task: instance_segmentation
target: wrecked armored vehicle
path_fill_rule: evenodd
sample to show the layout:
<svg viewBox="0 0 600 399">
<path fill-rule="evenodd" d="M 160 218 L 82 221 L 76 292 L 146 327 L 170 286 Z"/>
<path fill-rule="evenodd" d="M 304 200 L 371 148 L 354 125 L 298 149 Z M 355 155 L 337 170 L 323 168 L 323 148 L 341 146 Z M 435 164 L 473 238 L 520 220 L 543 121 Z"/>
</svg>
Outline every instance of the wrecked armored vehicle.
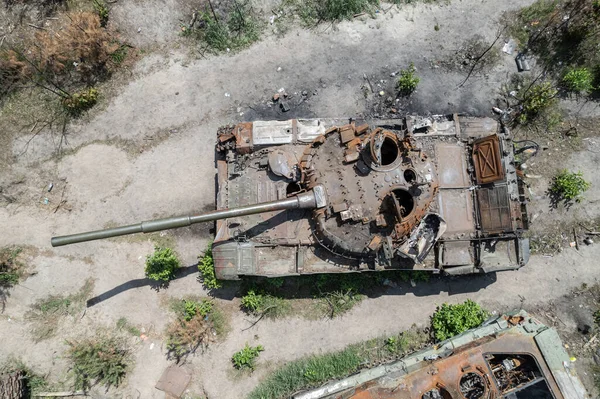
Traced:
<svg viewBox="0 0 600 399">
<path fill-rule="evenodd" d="M 247 122 L 219 129 L 217 137 L 217 210 L 200 215 L 171 218 L 51 239 L 54 246 L 132 233 L 156 231 L 216 220 L 213 254 L 217 279 L 234 279 L 247 275 L 272 277 L 318 273 L 356 272 L 402 269 L 462 274 L 482 273 L 521 268 L 529 259 L 529 242 L 523 235 L 528 226 L 524 191 L 509 132 L 494 119 L 454 116 L 414 117 L 369 123 L 347 120 L 317 119 Z"/>
<path fill-rule="evenodd" d="M 366 370 L 339 381 L 332 382 L 316 389 L 294 395 L 293 399 L 454 399 L 490 399 L 494 398 L 513 399 L 581 399 L 590 398 L 576 373 L 556 331 L 544 325 L 523 310 L 489 320 L 479 327 L 408 356 L 398 361 Z"/>
</svg>

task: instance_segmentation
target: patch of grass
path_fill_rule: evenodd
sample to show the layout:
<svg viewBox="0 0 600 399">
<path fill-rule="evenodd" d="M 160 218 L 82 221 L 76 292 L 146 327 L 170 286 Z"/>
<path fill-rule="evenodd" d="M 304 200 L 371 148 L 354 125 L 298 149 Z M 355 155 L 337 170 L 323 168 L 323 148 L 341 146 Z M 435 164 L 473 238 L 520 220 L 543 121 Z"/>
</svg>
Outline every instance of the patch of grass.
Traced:
<svg viewBox="0 0 600 399">
<path fill-rule="evenodd" d="M 75 293 L 67 295 L 52 295 L 37 301 L 32 305 L 30 310 L 25 315 L 26 319 L 33 323 L 32 333 L 34 340 L 39 341 L 52 337 L 55 333 L 62 318 L 68 315 L 74 316 L 79 314 L 84 308 L 87 300 L 91 295 L 93 288 L 93 279 L 87 279 L 81 289 Z"/>
<path fill-rule="evenodd" d="M 22 276 L 23 272 L 23 264 L 17 259 L 22 251 L 21 247 L 12 246 L 0 249 L 0 290 L 3 289 L 10 288 L 17 284 Z"/>
<path fill-rule="evenodd" d="M 178 318 L 167 328 L 167 358 L 174 359 L 178 362 L 184 360 L 191 354 L 195 353 L 198 348 L 207 346 L 215 337 L 224 337 L 228 331 L 228 324 L 224 315 L 214 303 L 206 299 L 190 298 L 186 298 L 181 300 L 173 301 L 171 308 L 175 313 Z"/>
<path fill-rule="evenodd" d="M 277 368 L 269 377 L 264 380 L 248 395 L 248 399 L 275 399 L 286 398 L 299 391 L 319 386 L 331 380 L 347 377 L 363 368 L 402 357 L 421 348 L 431 341 L 426 331 L 414 327 L 393 337 L 382 337 L 351 345 L 340 351 L 306 357 L 289 363 Z"/>
<path fill-rule="evenodd" d="M 445 303 L 437 308 L 431 319 L 432 323 L 432 331 L 436 340 L 443 341 L 470 329 L 478 326 L 485 321 L 486 318 L 489 317 L 489 313 L 473 301 L 468 300 L 463 303 L 450 305 Z"/>
<path fill-rule="evenodd" d="M 262 345 L 258 345 L 254 347 L 250 346 L 246 343 L 244 348 L 237 352 L 232 356 L 232 362 L 235 368 L 241 370 L 246 369 L 255 370 L 256 360 L 259 355 L 264 349 Z"/>
<path fill-rule="evenodd" d="M 557 174 L 553 179 L 549 191 L 558 201 L 563 200 L 567 202 L 573 201 L 580 202 L 582 198 L 582 194 L 591 187 L 590 183 L 584 180 L 582 172 L 570 172 L 565 169 Z"/>
<path fill-rule="evenodd" d="M 69 346 L 67 356 L 71 363 L 75 381 L 75 389 L 82 389 L 86 390 L 96 384 L 101 384 L 107 387 L 118 387 L 122 382 L 131 364 L 130 352 L 124 341 L 118 338 L 110 336 L 99 336 L 79 341 L 67 342 Z"/>
<path fill-rule="evenodd" d="M 290 302 L 283 298 L 264 293 L 258 293 L 253 290 L 249 290 L 241 299 L 241 303 L 242 309 L 251 314 L 257 315 L 263 315 L 269 318 L 280 318 L 289 315 L 291 308 Z"/>
<path fill-rule="evenodd" d="M 569 68 L 566 72 L 562 78 L 562 83 L 566 90 L 578 94 L 584 93 L 588 93 L 594 90 L 594 77 L 593 73 L 589 69 L 585 67 L 579 68 Z"/>
<path fill-rule="evenodd" d="M 149 279 L 161 282 L 168 282 L 174 278 L 177 270 L 181 267 L 181 263 L 175 253 L 171 248 L 163 248 L 156 246 L 153 254 L 147 256 L 145 270 L 145 274 Z"/>
<path fill-rule="evenodd" d="M 118 330 L 125 331 L 134 336 L 138 336 L 138 338 L 141 334 L 141 331 L 135 326 L 131 324 L 127 318 L 123 317 L 122 317 L 117 320 L 116 326 Z"/>
<path fill-rule="evenodd" d="M 100 0 L 93 0 L 93 7 L 97 14 L 99 18 L 101 27 L 106 27 L 109 17 L 109 11 L 108 7 L 104 1 Z"/>
<path fill-rule="evenodd" d="M 66 112 L 70 115 L 74 117 L 78 117 L 84 112 L 90 109 L 97 103 L 98 97 L 98 90 L 92 87 L 73 94 L 67 97 L 62 100 L 62 105 Z"/>
<path fill-rule="evenodd" d="M 416 70 L 412 62 L 408 68 L 400 71 L 400 75 L 396 83 L 396 88 L 402 95 L 407 96 L 413 93 L 416 89 L 421 79 L 416 75 Z"/>
<path fill-rule="evenodd" d="M 349 311 L 357 304 L 365 298 L 365 296 L 357 293 L 350 289 L 346 291 L 336 291 L 324 294 L 320 300 L 319 306 L 324 314 L 325 314 L 330 318 L 334 318 L 343 314 Z"/>
<path fill-rule="evenodd" d="M 551 82 L 547 81 L 546 82 L 534 83 L 527 88 L 524 89 L 520 95 L 521 99 L 521 110 L 518 116 L 518 123 L 527 124 L 534 122 L 544 113 L 549 110 L 557 104 L 557 99 L 558 91 Z"/>
<path fill-rule="evenodd" d="M 246 47 L 259 39 L 262 28 L 257 19 L 249 1 L 233 0 L 227 9 L 223 11 L 224 16 L 220 17 L 217 13 L 213 13 L 212 9 L 208 7 L 198 15 L 199 28 L 182 26 L 182 34 L 186 36 L 193 36 L 205 43 L 210 50 L 217 53 L 229 50 L 237 50 Z"/>
<path fill-rule="evenodd" d="M 128 52 L 128 46 L 124 45 L 119 45 L 119 46 L 116 50 L 109 54 L 111 59 L 114 64 L 118 65 L 122 64 L 127 56 Z"/>
<path fill-rule="evenodd" d="M 205 288 L 210 290 L 222 288 L 222 284 L 216 277 L 213 258 L 212 253 L 212 243 L 209 243 L 203 255 L 201 255 L 197 258 L 199 259 L 198 267 L 200 275 L 200 279 Z"/>
</svg>

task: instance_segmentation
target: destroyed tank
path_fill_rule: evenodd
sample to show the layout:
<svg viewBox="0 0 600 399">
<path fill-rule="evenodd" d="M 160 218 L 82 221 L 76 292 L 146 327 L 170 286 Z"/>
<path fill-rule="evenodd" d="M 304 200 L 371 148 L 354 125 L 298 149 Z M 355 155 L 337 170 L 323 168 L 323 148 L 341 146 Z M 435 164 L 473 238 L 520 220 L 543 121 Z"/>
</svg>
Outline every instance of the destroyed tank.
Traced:
<svg viewBox="0 0 600 399">
<path fill-rule="evenodd" d="M 484 273 L 520 268 L 528 262 L 530 245 L 523 234 L 528 227 L 524 188 L 509 131 L 494 119 L 466 117 L 455 115 L 420 117 L 415 116 L 364 123 L 355 120 L 303 119 L 246 122 L 220 128 L 217 135 L 216 153 L 217 179 L 216 210 L 205 214 L 156 220 L 115 228 L 52 238 L 52 245 L 57 246 L 122 235 L 184 227 L 195 223 L 217 221 L 212 252 L 217 279 L 237 279 L 242 276 L 274 277 L 307 274 L 393 270 L 420 270 L 450 274 Z"/>
</svg>

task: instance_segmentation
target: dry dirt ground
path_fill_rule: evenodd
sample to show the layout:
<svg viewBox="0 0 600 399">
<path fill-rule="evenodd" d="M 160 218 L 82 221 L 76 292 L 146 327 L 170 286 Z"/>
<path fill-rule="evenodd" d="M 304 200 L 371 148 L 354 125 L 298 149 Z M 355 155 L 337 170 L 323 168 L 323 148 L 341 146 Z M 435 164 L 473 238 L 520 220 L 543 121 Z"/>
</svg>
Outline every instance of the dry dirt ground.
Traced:
<svg viewBox="0 0 600 399">
<path fill-rule="evenodd" d="M 171 232 L 160 238 L 172 241 L 187 269 L 166 290 L 154 291 L 144 277 L 143 261 L 154 245 L 148 237 L 114 239 L 52 249 L 50 236 L 202 210 L 214 207 L 214 173 L 213 143 L 218 126 L 242 120 L 302 117 L 331 117 L 372 115 L 372 98 L 365 100 L 361 87 L 366 73 L 379 90 L 390 92 L 390 74 L 414 61 L 422 82 L 405 111 L 428 113 L 462 112 L 474 115 L 489 115 L 500 87 L 515 70 L 513 58 L 502 54 L 500 64 L 485 73 L 474 76 L 460 89 L 456 88 L 467 72 L 434 67 L 439 61 L 451 57 L 465 41 L 477 33 L 490 42 L 494 39 L 502 11 L 528 5 L 530 0 L 464 0 L 442 5 L 413 5 L 348 22 L 308 30 L 294 27 L 282 37 L 270 35 L 241 53 L 196 58 L 186 41 L 177 36 L 179 23 L 189 18 L 189 5 L 173 0 L 167 2 L 122 0 L 112 6 L 111 21 L 134 46 L 150 49 L 125 76 L 102 89 L 110 95 L 82 121 L 69 127 L 68 142 L 61 157 L 54 154 L 53 136 L 42 133 L 27 145 L 28 134 L 14 137 L 9 148 L 3 148 L 0 182 L 2 193 L 0 247 L 16 245 L 26 248 L 26 261 L 33 275 L 12 290 L 0 319 L 0 360 L 16 355 L 35 369 L 59 381 L 66 375 L 65 339 L 90 336 L 98 329 L 113 328 L 121 316 L 148 333 L 149 340 L 132 342 L 136 362 L 123 387 L 108 393 L 94 388 L 91 397 L 161 398 L 165 395 L 153 387 L 168 364 L 161 335 L 172 316 L 165 305 L 169 298 L 207 294 L 197 280 L 197 257 L 210 239 L 209 226 L 200 226 Z M 598 281 L 599 244 L 577 250 L 569 248 L 554 257 L 535 255 L 523 270 L 473 278 L 441 279 L 414 287 L 402 285 L 377 298 L 367 299 L 349 313 L 335 320 L 264 320 L 249 330 L 250 320 L 238 310 L 239 298 L 215 299 L 230 316 L 231 330 L 226 339 L 191 359 L 187 366 L 194 371 L 189 393 L 216 398 L 240 398 L 279 365 L 304 355 L 338 349 L 352 343 L 428 322 L 428 316 L 441 302 L 459 302 L 469 298 L 498 311 L 521 306 L 532 309 L 562 298 L 575 288 Z M 530 180 L 535 197 L 531 212 L 540 214 L 534 223 L 547 227 L 573 215 L 583 218 L 599 217 L 600 175 L 595 172 L 599 163 L 600 139 L 591 135 L 579 142 L 578 151 L 559 157 L 554 143 L 538 159 L 546 177 L 562 165 L 582 170 L 592 186 L 585 201 L 567 209 L 551 210 L 544 192 L 547 178 Z M 83 314 L 65 318 L 56 337 L 37 343 L 31 338 L 31 325 L 24 316 L 32 303 L 49 295 L 76 292 L 87 278 L 94 278 L 93 303 Z M 235 375 L 229 358 L 247 342 L 264 345 L 259 368 L 251 375 Z M 290 94 L 308 90 L 309 99 L 286 114 L 265 105 L 281 86 Z M 561 311 L 565 325 L 576 325 L 568 311 Z M 597 116 L 597 109 L 590 108 L 587 116 Z M 51 182 L 55 185 L 50 193 L 46 189 Z"/>
</svg>

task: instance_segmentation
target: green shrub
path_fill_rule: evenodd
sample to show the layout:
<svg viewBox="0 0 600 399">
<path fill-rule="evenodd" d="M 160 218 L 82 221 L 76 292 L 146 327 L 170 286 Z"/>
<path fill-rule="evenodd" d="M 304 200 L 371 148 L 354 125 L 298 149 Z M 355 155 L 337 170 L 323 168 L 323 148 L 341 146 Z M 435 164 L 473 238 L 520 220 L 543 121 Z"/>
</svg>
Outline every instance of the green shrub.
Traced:
<svg viewBox="0 0 600 399">
<path fill-rule="evenodd" d="M 204 318 L 212 311 L 212 305 L 211 301 L 203 300 L 199 302 L 191 300 L 184 300 L 184 313 L 185 311 L 184 319 L 189 322 L 193 318 L 198 315 Z"/>
<path fill-rule="evenodd" d="M 551 82 L 534 83 L 523 95 L 521 103 L 522 108 L 518 118 L 518 122 L 525 124 L 534 121 L 542 112 L 546 111 L 551 107 L 556 104 L 558 92 Z"/>
<path fill-rule="evenodd" d="M 421 79 L 416 75 L 416 70 L 413 63 L 411 63 L 408 69 L 402 70 L 400 72 L 400 76 L 396 83 L 396 87 L 402 95 L 408 96 L 413 93 L 416 89 Z"/>
<path fill-rule="evenodd" d="M 585 93 L 593 91 L 594 87 L 593 86 L 594 76 L 592 72 L 587 68 L 583 67 L 581 68 L 570 68 L 565 74 L 562 79 L 562 82 L 565 88 L 570 91 L 576 93 Z"/>
<path fill-rule="evenodd" d="M 226 335 L 228 328 L 227 321 L 219 309 L 210 301 L 205 299 L 189 298 L 190 299 L 176 300 L 171 303 L 171 310 L 175 312 L 177 316 L 176 320 L 168 326 L 166 333 L 167 339 L 166 338 L 167 358 L 174 359 L 178 362 L 195 352 L 200 347 L 206 347 L 213 340 L 215 336 L 220 337 Z"/>
<path fill-rule="evenodd" d="M 130 365 L 130 354 L 124 343 L 120 339 L 113 337 L 96 337 L 96 338 L 75 342 L 67 342 L 69 346 L 67 355 L 72 365 L 72 371 L 75 377 L 75 389 L 89 389 L 94 383 L 104 384 L 107 388 L 112 386 L 118 387 L 123 380 Z"/>
<path fill-rule="evenodd" d="M 198 257 L 199 261 L 198 266 L 199 272 L 201 276 L 200 278 L 203 284 L 206 289 L 217 289 L 222 287 L 222 283 L 217 279 L 215 273 L 214 262 L 212 254 L 212 243 L 209 243 L 203 255 Z"/>
<path fill-rule="evenodd" d="M 80 92 L 73 94 L 68 97 L 64 98 L 62 101 L 63 108 L 72 116 L 76 117 L 80 115 L 84 112 L 92 108 L 97 102 L 98 97 L 98 93 L 97 89 L 93 88 L 89 88 Z"/>
<path fill-rule="evenodd" d="M 261 352 L 265 349 L 260 345 L 253 347 L 249 346 L 247 342 L 245 346 L 242 350 L 235 353 L 232 357 L 232 361 L 235 368 L 240 369 L 247 369 L 254 370 L 256 360 Z"/>
<path fill-rule="evenodd" d="M 566 170 L 562 170 L 559 174 L 554 177 L 550 189 L 549 188 L 550 193 L 563 200 L 568 201 L 574 200 L 578 202 L 581 200 L 581 195 L 590 188 L 591 184 L 583 179 L 583 175 L 582 172 L 569 172 Z"/>
<path fill-rule="evenodd" d="M 432 318 L 432 327 L 434 336 L 438 341 L 442 341 L 452 337 L 470 329 L 478 326 L 489 316 L 488 312 L 483 309 L 476 303 L 469 299 L 462 304 L 449 305 L 445 303 L 438 307 Z"/>
<path fill-rule="evenodd" d="M 273 318 L 282 317 L 288 314 L 291 309 L 291 304 L 283 298 L 255 291 L 254 289 L 250 289 L 241 299 L 241 305 L 243 310 L 255 315 L 265 315 L 266 317 Z"/>
<path fill-rule="evenodd" d="M 169 248 L 163 248 L 156 246 L 153 254 L 147 256 L 145 270 L 146 275 L 149 279 L 157 281 L 167 282 L 173 279 L 177 270 L 181 267 L 180 262 L 173 250 Z"/>
</svg>

